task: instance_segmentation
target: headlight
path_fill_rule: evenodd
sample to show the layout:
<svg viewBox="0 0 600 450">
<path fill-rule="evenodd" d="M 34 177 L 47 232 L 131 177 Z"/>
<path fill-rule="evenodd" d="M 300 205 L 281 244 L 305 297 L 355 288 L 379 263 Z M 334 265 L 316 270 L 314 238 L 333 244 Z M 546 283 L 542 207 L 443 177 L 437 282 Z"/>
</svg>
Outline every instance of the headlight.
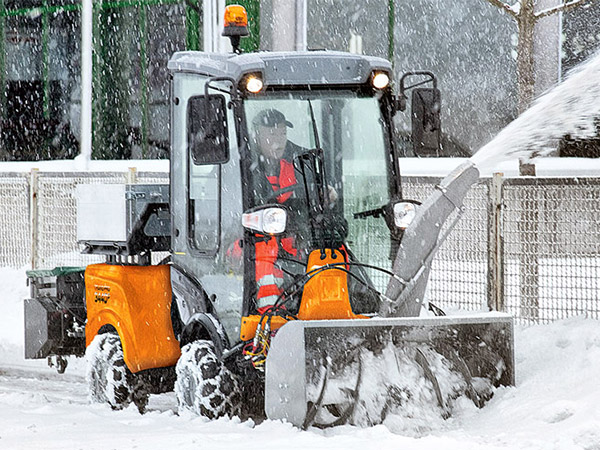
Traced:
<svg viewBox="0 0 600 450">
<path fill-rule="evenodd" d="M 380 90 L 385 88 L 389 85 L 390 79 L 388 74 L 384 72 L 373 72 L 371 83 L 372 83 L 373 87 Z"/>
<path fill-rule="evenodd" d="M 408 202 L 401 202 L 394 204 L 393 208 L 394 216 L 394 222 L 397 227 L 403 230 L 407 228 L 414 219 L 416 215 L 416 204 Z"/>
<path fill-rule="evenodd" d="M 282 233 L 286 230 L 287 213 L 284 209 L 276 207 L 270 207 L 242 214 L 242 224 L 245 228 L 262 233 L 273 235 Z"/>
<path fill-rule="evenodd" d="M 263 216 L 263 231 L 268 234 L 279 234 L 284 232 L 286 227 L 286 223 L 287 215 L 286 211 L 280 208 L 271 208 L 264 210 Z"/>
<path fill-rule="evenodd" d="M 257 93 L 261 91 L 263 87 L 263 83 L 262 79 L 256 76 L 249 76 L 246 81 L 246 90 L 252 93 Z"/>
</svg>

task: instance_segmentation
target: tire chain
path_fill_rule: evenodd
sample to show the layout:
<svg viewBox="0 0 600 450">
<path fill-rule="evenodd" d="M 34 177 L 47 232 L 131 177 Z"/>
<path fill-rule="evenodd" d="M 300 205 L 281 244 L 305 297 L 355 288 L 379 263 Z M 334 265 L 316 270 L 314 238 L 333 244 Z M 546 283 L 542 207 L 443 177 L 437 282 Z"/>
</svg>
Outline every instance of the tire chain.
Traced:
<svg viewBox="0 0 600 450">
<path fill-rule="evenodd" d="M 180 410 L 188 410 L 210 419 L 214 419 L 225 416 L 239 416 L 241 403 L 239 384 L 235 375 L 226 368 L 216 355 L 213 343 L 208 341 L 199 340 L 185 346 L 182 350 L 182 355 L 177 364 L 177 372 L 176 391 Z"/>
<path fill-rule="evenodd" d="M 90 398 L 92 402 L 101 403 L 108 403 L 112 409 L 119 410 L 126 408 L 133 402 L 142 414 L 147 404 L 149 395 L 143 381 L 129 370 L 125 363 L 120 340 L 117 334 L 103 334 L 95 337 L 86 354 L 88 360 L 87 379 L 90 391 Z"/>
</svg>

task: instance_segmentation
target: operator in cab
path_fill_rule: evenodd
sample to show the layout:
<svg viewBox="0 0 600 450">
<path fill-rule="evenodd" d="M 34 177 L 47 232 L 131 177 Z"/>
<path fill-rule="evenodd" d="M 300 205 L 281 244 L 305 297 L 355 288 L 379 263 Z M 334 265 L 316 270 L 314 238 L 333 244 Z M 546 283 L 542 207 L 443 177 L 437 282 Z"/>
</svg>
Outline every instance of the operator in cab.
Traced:
<svg viewBox="0 0 600 450">
<path fill-rule="evenodd" d="M 286 119 L 283 113 L 276 109 L 265 109 L 256 114 L 252 122 L 253 134 L 253 146 L 257 152 L 257 167 L 255 179 L 255 190 L 257 198 L 260 202 L 284 203 L 294 196 L 299 187 L 293 160 L 294 156 L 304 151 L 302 147 L 298 146 L 287 139 L 287 128 L 293 128 L 293 124 Z M 257 236 L 255 247 L 255 270 L 257 286 L 256 303 L 258 313 L 262 314 L 274 304 L 283 292 L 284 282 L 284 274 L 277 259 L 297 259 L 299 255 L 292 236 L 282 237 Z M 287 190 L 279 196 L 273 194 L 280 190 Z"/>
<path fill-rule="evenodd" d="M 281 111 L 271 108 L 262 110 L 252 119 L 252 146 L 257 151 L 257 164 L 255 178 L 255 194 L 259 203 L 274 203 L 285 204 L 289 207 L 293 199 L 298 198 L 300 202 L 293 207 L 299 214 L 304 201 L 305 191 L 303 177 L 294 164 L 295 157 L 308 150 L 288 140 L 286 131 L 294 126 Z M 257 289 L 256 301 L 258 313 L 262 314 L 272 306 L 282 294 L 285 283 L 285 274 L 282 268 L 295 262 L 295 267 L 291 267 L 292 271 L 298 271 L 298 262 L 305 260 L 298 248 L 298 232 L 294 235 L 281 237 L 257 236 L 255 247 L 255 261 Z M 329 205 L 333 205 L 339 196 L 333 187 L 327 186 Z"/>
<path fill-rule="evenodd" d="M 293 128 L 293 124 L 286 119 L 283 113 L 276 109 L 265 109 L 258 113 L 253 120 L 254 136 L 254 144 L 258 151 L 258 171 L 264 174 L 265 178 L 259 177 L 257 181 L 259 191 L 264 192 L 257 192 L 257 196 L 271 197 L 272 193 L 296 185 L 297 181 L 293 161 L 294 156 L 306 150 L 287 139 L 287 128 Z M 292 196 L 294 192 L 288 192 L 276 197 L 277 203 L 283 203 Z"/>
</svg>

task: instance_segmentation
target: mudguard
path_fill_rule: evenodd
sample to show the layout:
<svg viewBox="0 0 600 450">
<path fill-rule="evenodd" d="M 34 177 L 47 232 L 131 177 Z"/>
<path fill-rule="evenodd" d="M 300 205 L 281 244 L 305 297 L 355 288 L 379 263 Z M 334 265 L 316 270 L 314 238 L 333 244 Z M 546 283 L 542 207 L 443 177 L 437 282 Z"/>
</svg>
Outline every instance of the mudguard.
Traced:
<svg viewBox="0 0 600 450">
<path fill-rule="evenodd" d="M 192 316 L 184 328 L 181 335 L 181 347 L 198 339 L 208 340 L 213 342 L 216 355 L 220 357 L 230 346 L 228 338 L 222 325 L 212 314 L 202 313 L 197 313 Z"/>
<path fill-rule="evenodd" d="M 94 264 L 87 267 L 85 273 L 87 315 L 86 334 L 86 346 L 90 344 L 101 328 L 109 324 L 116 329 L 122 341 L 125 362 L 133 373 L 143 370 L 174 365 L 180 356 L 180 346 L 173 332 L 171 317 L 171 303 L 172 299 L 169 266 L 133 266 L 102 264 Z"/>
</svg>

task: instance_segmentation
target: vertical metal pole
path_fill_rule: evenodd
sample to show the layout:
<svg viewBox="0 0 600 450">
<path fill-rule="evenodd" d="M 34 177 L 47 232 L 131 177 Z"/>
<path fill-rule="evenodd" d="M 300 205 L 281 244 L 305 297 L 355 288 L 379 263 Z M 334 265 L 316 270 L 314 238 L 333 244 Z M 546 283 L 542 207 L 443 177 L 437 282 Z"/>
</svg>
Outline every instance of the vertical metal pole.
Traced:
<svg viewBox="0 0 600 450">
<path fill-rule="evenodd" d="M 80 129 L 80 153 L 86 166 L 91 159 L 92 153 L 92 83 L 93 61 L 92 50 L 93 42 L 92 38 L 93 30 L 93 0 L 82 0 L 81 19 L 81 102 Z"/>
<path fill-rule="evenodd" d="M 506 306 L 504 300 L 504 259 L 502 229 L 503 189 L 503 173 L 494 173 L 489 188 L 489 201 L 488 228 L 489 232 L 488 241 L 488 306 L 490 310 L 505 312 Z"/>
<path fill-rule="evenodd" d="M 44 119 L 49 119 L 50 115 L 50 91 L 49 68 L 49 21 L 47 5 L 47 1 L 42 1 L 42 14 L 41 18 L 42 22 L 42 72 L 43 94 L 43 115 Z"/>
<path fill-rule="evenodd" d="M 226 8 L 225 0 L 216 0 L 214 5 L 213 16 L 213 42 L 214 40 L 213 49 L 214 52 L 223 53 L 228 53 L 231 44 L 228 38 L 221 36 L 224 24 L 223 25 L 225 6 Z"/>
<path fill-rule="evenodd" d="M 127 184 L 137 184 L 137 168 L 135 167 L 130 167 L 127 173 Z"/>
<path fill-rule="evenodd" d="M 296 48 L 296 23 L 297 19 L 296 14 L 296 4 L 295 0 L 279 0 L 272 3 L 273 23 L 273 34 L 274 38 L 272 44 L 272 51 L 294 51 Z"/>
<path fill-rule="evenodd" d="M 39 228 L 38 205 L 38 178 L 39 170 L 36 168 L 32 168 L 30 174 L 30 223 L 31 245 L 31 269 L 33 270 L 37 268 L 38 264 L 38 232 Z"/>
<path fill-rule="evenodd" d="M 216 43 L 214 37 L 214 25 L 215 17 L 217 13 L 216 8 L 216 0 L 204 0 L 204 6 L 202 11 L 203 15 L 202 19 L 203 27 L 203 46 L 202 50 L 206 52 L 214 52 Z"/>
<path fill-rule="evenodd" d="M 394 33 L 395 11 L 395 7 L 394 0 L 389 0 L 388 7 L 388 59 L 392 64 L 392 68 L 394 65 Z"/>
<path fill-rule="evenodd" d="M 147 59 L 147 41 L 148 37 L 147 32 L 147 23 L 146 6 L 140 4 L 139 11 L 140 49 L 141 81 L 140 85 L 141 89 L 141 135 L 142 159 L 146 158 L 148 154 L 148 121 L 149 123 L 148 112 L 149 105 L 148 98 L 148 72 L 147 68 L 148 64 Z"/>
<path fill-rule="evenodd" d="M 296 40 L 295 51 L 307 51 L 307 0 L 296 0 Z"/>
</svg>

